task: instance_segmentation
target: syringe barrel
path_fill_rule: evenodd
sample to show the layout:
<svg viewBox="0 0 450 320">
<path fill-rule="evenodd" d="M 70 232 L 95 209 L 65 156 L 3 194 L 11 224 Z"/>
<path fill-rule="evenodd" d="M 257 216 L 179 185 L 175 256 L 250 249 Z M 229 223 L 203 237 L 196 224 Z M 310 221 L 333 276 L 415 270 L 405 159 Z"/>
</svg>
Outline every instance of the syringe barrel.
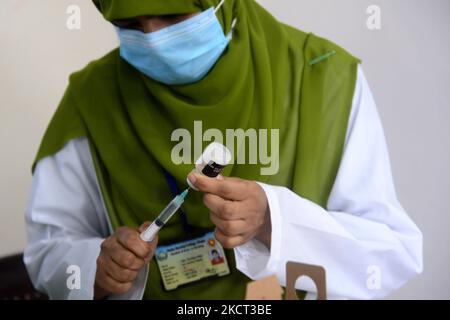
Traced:
<svg viewBox="0 0 450 320">
<path fill-rule="evenodd" d="M 151 242 L 159 231 L 167 222 L 177 211 L 181 206 L 187 194 L 189 189 L 186 189 L 184 192 L 177 196 L 163 209 L 159 215 L 147 229 L 143 232 L 142 232 L 140 236 L 143 241 Z"/>
<path fill-rule="evenodd" d="M 165 224 L 171 217 L 177 211 L 181 205 L 180 203 L 176 203 L 178 202 L 174 200 L 168 204 L 166 208 L 163 209 L 163 210 L 158 217 L 158 219 L 162 221 Z"/>
<path fill-rule="evenodd" d="M 140 238 L 144 241 L 149 242 L 153 241 L 153 240 L 163 225 L 164 224 L 159 225 L 156 220 L 143 232 L 141 233 Z"/>
</svg>

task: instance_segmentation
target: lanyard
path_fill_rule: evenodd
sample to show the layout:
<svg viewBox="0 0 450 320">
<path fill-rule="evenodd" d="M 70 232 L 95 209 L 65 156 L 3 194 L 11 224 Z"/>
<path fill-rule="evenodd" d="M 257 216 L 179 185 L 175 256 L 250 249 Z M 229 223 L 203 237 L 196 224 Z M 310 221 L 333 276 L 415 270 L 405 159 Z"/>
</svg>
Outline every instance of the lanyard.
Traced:
<svg viewBox="0 0 450 320">
<path fill-rule="evenodd" d="M 180 191 L 178 187 L 175 179 L 168 171 L 164 170 L 163 171 L 166 179 L 171 192 L 173 197 L 179 195 Z M 192 233 L 192 227 L 189 225 L 187 216 L 185 212 L 182 208 L 179 209 L 180 213 L 180 217 L 182 224 L 183 229 L 186 234 L 188 234 Z"/>
</svg>

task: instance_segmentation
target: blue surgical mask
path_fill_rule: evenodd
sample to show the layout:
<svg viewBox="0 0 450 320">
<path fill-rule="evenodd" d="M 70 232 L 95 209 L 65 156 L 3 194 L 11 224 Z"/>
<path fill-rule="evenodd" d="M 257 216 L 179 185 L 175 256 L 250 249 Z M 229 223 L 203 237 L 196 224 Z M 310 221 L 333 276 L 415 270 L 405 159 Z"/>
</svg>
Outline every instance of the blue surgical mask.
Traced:
<svg viewBox="0 0 450 320">
<path fill-rule="evenodd" d="M 148 34 L 135 30 L 117 28 L 120 41 L 120 56 L 144 74 L 153 79 L 168 85 L 180 85 L 194 83 L 204 78 L 216 63 L 232 38 L 232 29 L 226 37 L 216 16 L 216 12 L 223 2 L 216 9 L 212 8 L 179 23 Z M 235 20 L 232 25 L 234 29 Z"/>
</svg>

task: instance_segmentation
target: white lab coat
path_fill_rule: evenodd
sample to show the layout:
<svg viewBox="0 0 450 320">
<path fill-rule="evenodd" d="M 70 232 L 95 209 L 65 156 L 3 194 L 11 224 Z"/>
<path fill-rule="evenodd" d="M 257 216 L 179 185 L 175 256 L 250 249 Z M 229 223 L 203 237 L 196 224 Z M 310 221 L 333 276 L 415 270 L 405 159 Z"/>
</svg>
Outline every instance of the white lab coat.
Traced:
<svg viewBox="0 0 450 320">
<path fill-rule="evenodd" d="M 272 240 L 270 252 L 260 241 L 252 240 L 234 250 L 237 268 L 249 277 L 255 279 L 274 274 L 278 277 L 280 284 L 285 285 L 285 265 L 289 260 L 323 266 L 327 273 L 327 289 L 329 297 L 364 299 L 384 297 L 422 271 L 422 234 L 402 208 L 397 199 L 393 183 L 385 138 L 374 100 L 361 68 L 359 68 L 343 156 L 328 202 L 326 210 L 284 187 L 261 184 L 267 196 L 271 214 L 272 230 Z M 101 242 L 111 234 L 112 229 L 106 212 L 86 138 L 78 138 L 71 141 L 55 155 L 40 160 L 34 173 L 31 192 L 26 212 L 28 243 L 24 256 L 24 260 L 34 285 L 54 299 L 92 299 L 96 269 L 96 260 L 99 254 Z M 144 291 L 148 268 L 143 268 L 129 293 L 109 297 L 113 299 L 141 299 Z M 80 267 L 80 289 L 69 289 L 66 283 L 70 275 L 66 271 L 71 264 Z M 308 291 L 312 297 L 317 290 L 311 281 L 303 280 L 297 283 L 297 288 Z"/>
</svg>

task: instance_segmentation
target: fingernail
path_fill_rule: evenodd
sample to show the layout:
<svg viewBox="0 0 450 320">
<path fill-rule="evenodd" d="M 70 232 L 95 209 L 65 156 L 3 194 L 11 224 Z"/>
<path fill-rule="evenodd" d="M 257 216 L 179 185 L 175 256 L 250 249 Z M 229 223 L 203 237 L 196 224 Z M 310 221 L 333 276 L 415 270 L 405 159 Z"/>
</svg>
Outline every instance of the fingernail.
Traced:
<svg viewBox="0 0 450 320">
<path fill-rule="evenodd" d="M 197 178 L 195 174 L 194 173 L 190 173 L 188 176 L 189 181 L 190 181 L 194 186 L 197 180 Z"/>
</svg>

